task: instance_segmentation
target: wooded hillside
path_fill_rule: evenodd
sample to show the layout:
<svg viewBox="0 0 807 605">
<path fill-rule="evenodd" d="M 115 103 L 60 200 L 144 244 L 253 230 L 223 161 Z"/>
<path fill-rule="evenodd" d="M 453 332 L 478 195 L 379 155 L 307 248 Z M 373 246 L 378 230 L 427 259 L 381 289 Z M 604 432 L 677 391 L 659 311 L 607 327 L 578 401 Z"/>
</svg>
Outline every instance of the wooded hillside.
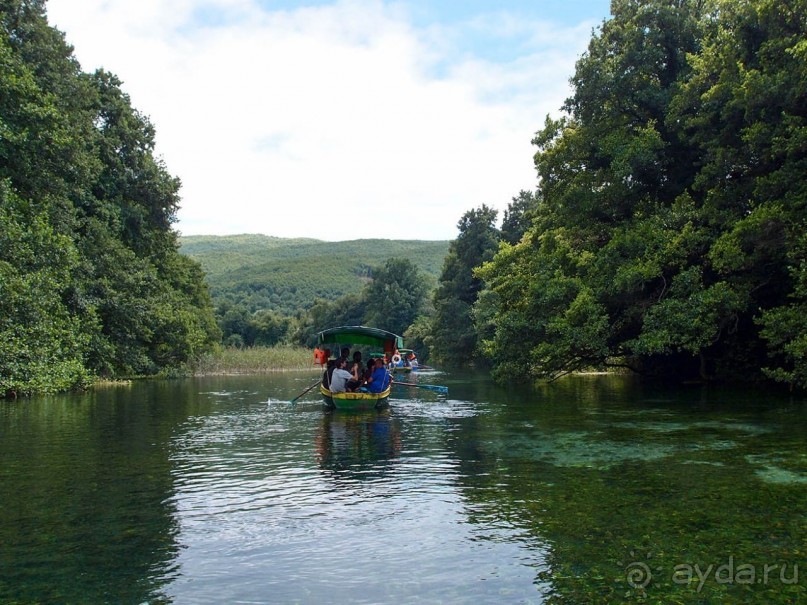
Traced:
<svg viewBox="0 0 807 605">
<path fill-rule="evenodd" d="M 180 252 L 201 263 L 216 307 L 231 306 L 244 307 L 251 313 L 261 310 L 270 310 L 286 315 L 293 315 L 312 306 L 318 298 L 332 301 L 346 295 L 358 293 L 367 282 L 372 268 L 382 266 L 389 258 L 407 258 L 425 275 L 437 278 L 450 245 L 448 241 L 362 239 L 338 242 L 328 242 L 312 239 L 290 239 L 251 234 L 228 236 L 186 236 L 180 238 Z"/>
</svg>

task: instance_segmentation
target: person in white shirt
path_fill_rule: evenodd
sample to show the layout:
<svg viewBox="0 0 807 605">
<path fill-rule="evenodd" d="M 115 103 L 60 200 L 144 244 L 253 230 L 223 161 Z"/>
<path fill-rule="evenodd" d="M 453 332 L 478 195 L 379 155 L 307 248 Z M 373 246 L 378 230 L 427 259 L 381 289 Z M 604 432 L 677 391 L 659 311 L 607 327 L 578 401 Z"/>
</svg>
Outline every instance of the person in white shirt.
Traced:
<svg viewBox="0 0 807 605">
<path fill-rule="evenodd" d="M 333 393 L 347 392 L 347 381 L 353 379 L 358 381 L 358 376 L 346 370 L 345 367 L 347 363 L 347 359 L 341 358 L 337 361 L 337 365 L 333 372 L 331 377 L 330 390 Z"/>
</svg>

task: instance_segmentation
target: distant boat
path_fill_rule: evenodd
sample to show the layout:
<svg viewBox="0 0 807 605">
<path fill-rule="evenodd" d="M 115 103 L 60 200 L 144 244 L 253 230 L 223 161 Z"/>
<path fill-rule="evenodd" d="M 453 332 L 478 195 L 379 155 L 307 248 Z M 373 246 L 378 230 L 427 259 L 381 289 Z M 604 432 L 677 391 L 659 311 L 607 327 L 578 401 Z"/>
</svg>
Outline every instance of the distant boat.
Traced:
<svg viewBox="0 0 807 605">
<path fill-rule="evenodd" d="M 411 349 L 403 348 L 399 348 L 397 353 L 392 356 L 390 364 L 391 371 L 395 373 L 409 373 L 418 370 L 418 364 L 415 352 Z"/>
<path fill-rule="evenodd" d="M 317 345 L 318 351 L 327 348 L 337 352 L 343 347 L 367 346 L 382 350 L 390 359 L 396 350 L 400 351 L 403 347 L 403 337 L 380 329 L 363 326 L 341 326 L 322 331 L 317 334 Z M 377 393 L 359 391 L 333 393 L 324 384 L 320 384 L 320 391 L 327 406 L 341 410 L 359 410 L 384 407 L 389 404 L 392 381 L 390 375 L 390 384 L 384 391 Z"/>
<path fill-rule="evenodd" d="M 373 358 L 380 357 L 385 358 L 386 366 L 394 373 L 408 373 L 418 369 L 416 361 L 414 366 L 409 359 L 410 354 L 415 355 L 413 349 L 400 348 L 391 355 L 381 352 L 375 351 L 368 354 Z"/>
</svg>

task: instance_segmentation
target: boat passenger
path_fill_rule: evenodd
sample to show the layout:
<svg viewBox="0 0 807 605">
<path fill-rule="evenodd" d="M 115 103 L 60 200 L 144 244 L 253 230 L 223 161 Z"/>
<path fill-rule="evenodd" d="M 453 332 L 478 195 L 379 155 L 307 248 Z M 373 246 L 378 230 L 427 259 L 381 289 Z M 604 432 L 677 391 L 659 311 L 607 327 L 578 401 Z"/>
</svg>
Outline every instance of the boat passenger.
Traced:
<svg viewBox="0 0 807 605">
<path fill-rule="evenodd" d="M 335 367 L 339 368 L 339 361 L 344 361 L 346 365 L 346 369 L 350 372 L 350 362 L 349 355 L 350 357 L 350 352 L 348 347 L 344 347 L 340 349 L 340 353 L 338 357 L 337 356 L 335 362 Z"/>
<path fill-rule="evenodd" d="M 366 368 L 363 373 L 362 380 L 363 384 L 367 382 L 371 375 L 375 367 L 375 359 L 371 357 L 367 360 Z"/>
<path fill-rule="evenodd" d="M 363 377 L 364 369 L 362 362 L 362 353 L 356 350 L 353 354 L 353 359 L 348 370 L 355 378 L 350 379 L 347 384 L 347 388 L 350 392 L 356 389 L 361 385 Z"/>
<path fill-rule="evenodd" d="M 345 369 L 346 365 L 346 361 L 344 359 L 340 358 L 337 362 L 331 378 L 331 385 L 329 390 L 333 393 L 341 393 L 349 391 L 347 384 L 351 378 L 357 380 L 357 377 Z"/>
<path fill-rule="evenodd" d="M 367 382 L 366 388 L 368 392 L 375 393 L 381 393 L 390 385 L 390 376 L 384 364 L 384 360 L 380 358 L 375 360 L 375 366 L 372 374 Z"/>
<path fill-rule="evenodd" d="M 326 349 L 322 350 L 318 348 L 314 348 L 314 356 L 315 362 L 322 367 L 326 365 L 331 353 L 330 349 Z"/>
<path fill-rule="evenodd" d="M 331 382 L 333 372 L 336 366 L 336 359 L 328 359 L 325 371 L 323 373 L 322 384 L 324 387 L 329 389 Z"/>
<path fill-rule="evenodd" d="M 407 357 L 408 365 L 412 367 L 413 369 L 418 367 L 418 361 L 414 352 L 410 352 Z"/>
</svg>

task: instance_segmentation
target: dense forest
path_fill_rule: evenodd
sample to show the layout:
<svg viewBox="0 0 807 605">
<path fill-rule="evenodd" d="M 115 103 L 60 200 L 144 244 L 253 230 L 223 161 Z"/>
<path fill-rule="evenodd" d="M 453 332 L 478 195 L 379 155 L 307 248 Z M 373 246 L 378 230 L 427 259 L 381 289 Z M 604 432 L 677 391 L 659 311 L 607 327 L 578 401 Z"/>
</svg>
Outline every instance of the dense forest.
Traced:
<svg viewBox="0 0 807 605">
<path fill-rule="evenodd" d="M 612 15 L 594 35 L 572 78 L 573 92 L 558 118 L 549 117 L 533 139 L 539 183 L 532 203 L 510 206 L 525 232 L 516 242 L 504 236 L 495 254 L 458 280 L 448 274 L 464 259 L 459 255 L 446 266 L 437 295 L 446 311 L 436 316 L 433 336 L 444 346 L 443 334 L 459 336 L 458 316 L 475 341 L 475 356 L 490 362 L 499 380 L 550 378 L 586 368 L 626 367 L 648 376 L 731 380 L 772 379 L 797 387 L 807 387 L 807 190 L 807 3 L 803 0 L 613 0 Z"/>
<path fill-rule="evenodd" d="M 253 234 L 227 236 L 188 236 L 180 238 L 181 252 L 199 262 L 206 275 L 224 344 L 235 346 L 273 345 L 284 343 L 309 345 L 313 333 L 337 323 L 372 323 L 363 313 L 368 304 L 369 284 L 384 274 L 386 263 L 391 260 L 410 262 L 416 273 L 400 275 L 418 280 L 415 291 L 429 293 L 433 288 L 450 244 L 446 241 L 390 240 L 368 239 L 334 242 L 311 239 L 292 239 Z M 353 309 L 350 313 L 335 313 L 338 308 Z M 409 326 L 394 322 L 401 332 Z M 334 312 L 322 313 L 332 307 Z"/>
<path fill-rule="evenodd" d="M 141 375 L 169 371 L 218 342 L 219 335 L 200 265 L 178 252 L 177 236 L 172 227 L 179 202 L 179 183 L 154 154 L 154 129 L 147 118 L 134 109 L 115 75 L 102 71 L 84 74 L 61 33 L 47 24 L 43 0 L 1 0 L 0 5 L 0 395 L 57 391 L 85 384 L 94 376 Z"/>
<path fill-rule="evenodd" d="M 537 189 L 519 192 L 501 216 L 486 203 L 463 214 L 452 242 L 320 242 L 243 235 L 238 247 L 213 237 L 184 238 L 181 246 L 172 225 L 179 202 L 179 183 L 154 154 L 154 128 L 131 104 L 115 76 L 105 72 L 83 73 L 60 33 L 47 25 L 43 0 L 0 0 L 0 393 L 51 391 L 82 384 L 92 377 L 167 372 L 222 341 L 229 345 L 311 344 L 311 334 L 327 325 L 367 323 L 405 335 L 409 344 L 439 362 L 486 364 L 500 381 L 546 379 L 589 368 L 626 368 L 646 376 L 710 380 L 774 380 L 799 389 L 807 386 L 807 0 L 612 0 L 612 16 L 595 31 L 571 78 L 572 94 L 534 135 Z"/>
</svg>

